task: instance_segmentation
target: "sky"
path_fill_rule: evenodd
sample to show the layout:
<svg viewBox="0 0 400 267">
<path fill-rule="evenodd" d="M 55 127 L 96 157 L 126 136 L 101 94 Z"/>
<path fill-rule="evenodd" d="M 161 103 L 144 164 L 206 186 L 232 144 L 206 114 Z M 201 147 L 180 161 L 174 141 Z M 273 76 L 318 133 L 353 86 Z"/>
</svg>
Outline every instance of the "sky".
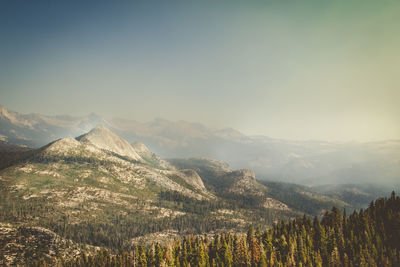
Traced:
<svg viewBox="0 0 400 267">
<path fill-rule="evenodd" d="M 0 104 L 10 109 L 23 113 L 86 115 L 92 112 L 110 118 L 117 117 L 145 122 L 157 118 L 198 122 L 217 128 L 232 127 L 246 134 L 298 140 L 367 141 L 400 138 L 400 3 L 395 1 L 126 1 L 22 1 L 0 1 Z"/>
</svg>

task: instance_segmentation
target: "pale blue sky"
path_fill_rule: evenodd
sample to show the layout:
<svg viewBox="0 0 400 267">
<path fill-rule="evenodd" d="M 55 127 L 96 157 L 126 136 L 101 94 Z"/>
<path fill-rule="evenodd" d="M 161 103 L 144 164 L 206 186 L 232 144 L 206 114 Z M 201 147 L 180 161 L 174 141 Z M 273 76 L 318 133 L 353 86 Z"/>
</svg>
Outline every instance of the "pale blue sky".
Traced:
<svg viewBox="0 0 400 267">
<path fill-rule="evenodd" d="M 400 5 L 395 1 L 351 1 L 321 1 L 292 3 L 279 1 L 260 4 L 244 2 L 214 3 L 205 1 L 200 4 L 174 1 L 144 1 L 140 5 L 134 1 L 91 1 L 83 3 L 79 1 L 34 1 L 3 1 L 0 6 L 0 104 L 23 113 L 63 114 L 82 115 L 94 112 L 109 118 L 115 117 L 147 121 L 159 116 L 167 119 L 200 122 L 213 127 L 233 127 L 247 134 L 257 134 L 290 139 L 357 140 L 361 141 L 400 138 L 400 52 Z"/>
</svg>

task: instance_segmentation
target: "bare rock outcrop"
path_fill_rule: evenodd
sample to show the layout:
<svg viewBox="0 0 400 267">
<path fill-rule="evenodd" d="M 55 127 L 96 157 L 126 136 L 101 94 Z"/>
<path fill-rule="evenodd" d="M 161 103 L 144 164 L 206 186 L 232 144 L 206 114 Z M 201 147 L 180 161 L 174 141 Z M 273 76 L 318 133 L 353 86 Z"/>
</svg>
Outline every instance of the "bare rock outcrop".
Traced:
<svg viewBox="0 0 400 267">
<path fill-rule="evenodd" d="M 88 143 L 93 145 L 99 148 L 110 151 L 123 156 L 126 156 L 134 160 L 141 161 L 142 159 L 132 146 L 125 140 L 114 133 L 110 130 L 100 125 L 95 128 L 88 133 L 81 136 L 76 139 L 83 143 Z"/>
</svg>

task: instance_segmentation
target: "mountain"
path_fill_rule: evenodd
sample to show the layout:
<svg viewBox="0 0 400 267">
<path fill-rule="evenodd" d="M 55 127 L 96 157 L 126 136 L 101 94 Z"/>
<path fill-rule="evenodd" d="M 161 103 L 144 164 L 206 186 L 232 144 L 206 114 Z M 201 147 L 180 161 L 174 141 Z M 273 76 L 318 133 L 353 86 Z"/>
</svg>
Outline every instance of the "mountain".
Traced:
<svg viewBox="0 0 400 267">
<path fill-rule="evenodd" d="M 3 141 L 37 147 L 42 146 L 56 139 L 65 137 L 82 135 L 97 125 L 102 124 L 125 139 L 132 143 L 139 140 L 152 151 L 164 158 L 182 158 L 201 157 L 217 159 L 226 162 L 235 169 L 252 169 L 260 180 L 285 182 L 316 186 L 327 184 L 384 184 L 394 190 L 400 183 L 400 140 L 390 140 L 364 143 L 356 142 L 339 143 L 335 142 L 311 141 L 293 141 L 271 138 L 263 136 L 247 136 L 231 128 L 219 129 L 212 129 L 200 124 L 181 121 L 174 122 L 163 119 L 158 119 L 144 123 L 131 120 L 114 119 L 108 120 L 94 114 L 82 117 L 62 116 L 46 116 L 38 114 L 21 114 L 0 107 L 0 136 Z"/>
<path fill-rule="evenodd" d="M 307 186 L 277 182 L 261 181 L 256 179 L 254 172 L 245 169 L 232 171 L 227 163 L 221 161 L 204 158 L 191 158 L 189 159 L 168 159 L 172 164 L 181 169 L 187 168 L 195 170 L 203 179 L 206 188 L 217 195 L 246 206 L 246 203 L 256 207 L 274 208 L 284 210 L 296 210 L 311 215 L 320 215 L 334 206 L 351 210 L 359 206 L 359 203 L 347 202 L 340 198 L 330 197 L 325 194 Z M 371 199 L 362 203 L 364 206 L 368 205 Z"/>
<path fill-rule="evenodd" d="M 77 136 L 82 134 L 100 124 L 107 125 L 109 124 L 101 117 L 95 114 L 91 114 L 87 116 L 79 117 L 75 117 L 67 115 L 52 116 L 48 116 L 35 113 L 29 114 L 21 114 L 17 112 L 11 111 L 0 105 L 0 137 L 6 141 L 16 144 L 21 144 L 33 147 L 40 147 L 56 139 L 71 136 Z"/>
<path fill-rule="evenodd" d="M 0 263 L 26 264 L 43 258 L 47 261 L 56 264 L 53 260 L 62 257 L 73 261 L 82 251 L 94 255 L 98 249 L 103 248 L 114 250 L 131 249 L 144 240 L 164 242 L 186 234 L 201 235 L 205 233 L 212 235 L 228 231 L 239 233 L 251 226 L 266 228 L 280 221 L 286 221 L 302 214 L 321 215 L 334 204 L 341 209 L 353 207 L 347 202 L 320 194 L 307 187 L 258 181 L 254 172 L 248 169 L 232 170 L 228 164 L 217 160 L 202 158 L 164 160 L 152 152 L 141 142 L 130 143 L 104 126 L 98 126 L 77 138 L 67 137 L 59 139 L 37 149 L 17 152 L 18 158 L 10 159 L 8 165 L 0 171 Z"/>
<path fill-rule="evenodd" d="M 133 146 L 128 143 L 128 142 L 112 132 L 108 129 L 101 125 L 95 128 L 88 133 L 81 136 L 76 139 L 82 143 L 85 143 L 93 145 L 101 149 L 113 152 L 120 155 L 128 157 L 133 160 L 139 161 L 143 160 L 135 150 Z"/>
<path fill-rule="evenodd" d="M 219 161 L 202 158 L 198 159 L 171 159 L 170 162 L 180 168 L 186 168 L 196 170 L 204 180 L 207 187 L 217 195 L 243 205 L 244 207 L 248 205 L 256 207 L 272 208 L 278 210 L 290 210 L 287 205 L 268 196 L 268 189 L 256 180 L 254 172 L 250 170 L 244 169 L 232 171 L 227 164 Z"/>
<path fill-rule="evenodd" d="M 202 174 L 188 167 L 176 167 L 154 154 L 142 144 L 137 142 L 132 145 L 105 127 L 99 126 L 76 138 L 68 137 L 59 139 L 40 148 L 23 153 L 14 163 L 0 171 L 0 222 L 9 225 L 10 230 L 22 227 L 41 227 L 53 232 L 61 238 L 76 243 L 112 248 L 129 247 L 139 237 L 150 235 L 161 236 L 172 231 L 178 235 L 191 233 L 195 234 L 210 233 L 226 230 L 243 231 L 250 225 L 269 225 L 278 220 L 286 220 L 302 213 L 302 211 L 290 208 L 285 204 L 269 196 L 267 191 L 255 178 L 254 173 L 249 170 L 230 171 L 228 164 L 218 163 L 224 167 L 216 169 L 220 176 L 203 178 Z M 209 190 L 210 179 L 219 180 L 226 186 L 220 190 Z"/>
</svg>

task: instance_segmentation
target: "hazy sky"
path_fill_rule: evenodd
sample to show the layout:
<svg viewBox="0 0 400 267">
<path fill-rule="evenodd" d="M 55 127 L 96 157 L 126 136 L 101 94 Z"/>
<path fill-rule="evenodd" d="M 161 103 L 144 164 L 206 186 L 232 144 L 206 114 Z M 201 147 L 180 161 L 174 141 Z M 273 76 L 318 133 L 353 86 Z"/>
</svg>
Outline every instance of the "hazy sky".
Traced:
<svg viewBox="0 0 400 267">
<path fill-rule="evenodd" d="M 196 4 L 192 1 L 142 1 L 141 5 L 133 1 L 75 1 L 46 1 L 0 1 L 0 104 L 23 113 L 36 112 L 50 115 L 55 114 L 83 115 L 94 112 L 109 118 L 114 117 L 147 121 L 157 117 L 198 122 L 214 127 L 233 127 L 247 134 L 260 134 L 278 138 L 338 140 L 370 140 L 400 138 L 400 1 L 277 1 L 262 4 L 250 1 L 214 3 L 206 1 Z"/>
</svg>

